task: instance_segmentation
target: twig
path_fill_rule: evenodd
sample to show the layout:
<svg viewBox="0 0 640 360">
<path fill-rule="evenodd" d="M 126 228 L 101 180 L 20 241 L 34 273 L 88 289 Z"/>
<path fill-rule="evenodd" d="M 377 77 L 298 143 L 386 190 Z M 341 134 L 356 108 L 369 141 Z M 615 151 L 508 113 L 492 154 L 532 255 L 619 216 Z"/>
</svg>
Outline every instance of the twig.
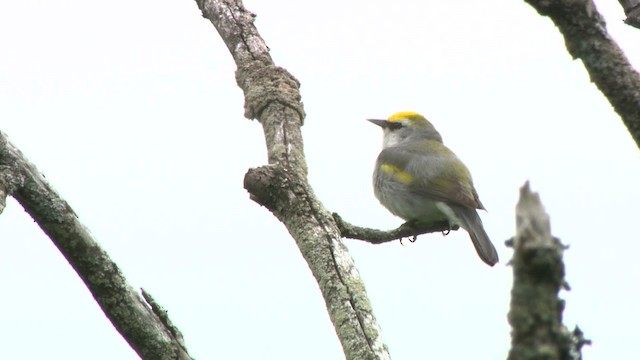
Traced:
<svg viewBox="0 0 640 360">
<path fill-rule="evenodd" d="M 452 230 L 458 230 L 459 226 L 450 227 L 447 221 L 430 224 L 431 225 L 426 227 L 417 227 L 412 224 L 406 223 L 393 230 L 384 231 L 375 229 L 356 226 L 345 221 L 336 213 L 332 213 L 333 216 L 340 230 L 342 237 L 365 241 L 374 244 L 381 244 L 401 239 L 407 237 L 416 237 L 423 234 L 438 232 L 446 232 Z"/>
</svg>

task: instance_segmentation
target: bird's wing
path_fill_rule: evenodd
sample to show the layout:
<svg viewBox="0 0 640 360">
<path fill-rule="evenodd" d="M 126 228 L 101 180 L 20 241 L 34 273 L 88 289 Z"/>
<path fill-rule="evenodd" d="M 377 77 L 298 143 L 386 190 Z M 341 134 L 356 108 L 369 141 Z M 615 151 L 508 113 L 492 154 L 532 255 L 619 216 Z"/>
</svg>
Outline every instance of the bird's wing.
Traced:
<svg viewBox="0 0 640 360">
<path fill-rule="evenodd" d="M 389 163 L 397 167 L 404 173 L 410 174 L 414 180 L 407 184 L 412 192 L 431 199 L 473 208 L 484 209 L 473 186 L 471 176 L 467 168 L 455 154 L 440 142 L 430 140 L 428 146 L 421 144 L 405 146 L 398 146 L 385 149 L 380 153 L 379 158 L 381 164 Z M 430 149 L 430 156 L 425 156 L 424 148 Z"/>
</svg>

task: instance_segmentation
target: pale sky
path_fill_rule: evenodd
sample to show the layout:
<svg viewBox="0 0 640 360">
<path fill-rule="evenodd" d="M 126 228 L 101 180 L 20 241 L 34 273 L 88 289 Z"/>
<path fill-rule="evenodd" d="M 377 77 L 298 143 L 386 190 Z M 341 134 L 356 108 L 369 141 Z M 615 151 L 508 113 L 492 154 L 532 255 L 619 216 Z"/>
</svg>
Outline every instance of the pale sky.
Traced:
<svg viewBox="0 0 640 360">
<path fill-rule="evenodd" d="M 579 325 L 594 345 L 583 350 L 585 360 L 638 358 L 637 334 L 640 266 L 637 230 L 640 175 L 640 153 L 617 115 L 589 79 L 582 63 L 571 59 L 555 26 L 522 1 L 396 1 L 308 1 L 245 1 L 245 6 L 257 14 L 256 24 L 277 63 L 299 79 L 307 117 L 303 130 L 311 184 L 325 206 L 356 225 L 389 229 L 403 223 L 378 204 L 371 187 L 371 172 L 381 145 L 381 130 L 365 121 L 408 109 L 422 113 L 440 130 L 446 144 L 466 162 L 487 212 L 480 214 L 502 260 L 492 269 L 479 260 L 465 231 L 420 236 L 416 243 L 374 245 L 345 239 L 365 284 L 392 359 L 505 359 L 511 341 L 507 316 L 511 283 L 510 251 L 503 242 L 515 234 L 514 210 L 519 188 L 527 179 L 539 194 L 551 218 L 553 234 L 571 247 L 565 255 L 570 292 L 561 293 L 566 302 L 565 325 Z M 0 1 L 0 128 L 40 169 L 120 267 L 133 287 L 149 290 L 183 332 L 190 354 L 198 359 L 340 359 L 344 357 L 315 280 L 286 229 L 268 211 L 251 201 L 241 182 L 247 169 L 267 163 L 261 125 L 243 118 L 243 96 L 234 79 L 235 64 L 211 23 L 202 18 L 195 1 Z M 107 320 L 84 285 L 52 243 L 14 200 L 0 217 L 0 342 L 6 359 L 138 359 L 135 354 Z M 607 19 L 609 31 L 636 66 L 640 65 L 640 31 L 622 24 L 624 15 L 616 0 L 596 2 Z"/>
</svg>

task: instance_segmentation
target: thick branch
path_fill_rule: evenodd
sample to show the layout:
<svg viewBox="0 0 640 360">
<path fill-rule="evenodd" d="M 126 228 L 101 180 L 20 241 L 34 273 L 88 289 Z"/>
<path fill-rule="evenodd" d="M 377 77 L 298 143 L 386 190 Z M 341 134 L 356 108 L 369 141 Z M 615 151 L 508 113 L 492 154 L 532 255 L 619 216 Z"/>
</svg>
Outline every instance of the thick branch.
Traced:
<svg viewBox="0 0 640 360">
<path fill-rule="evenodd" d="M 605 96 L 622 119 L 636 143 L 640 148 L 640 75 L 629 63 L 623 52 L 607 33 L 604 19 L 598 12 L 592 0 L 561 0 L 557 1 L 539 0 L 525 0 L 542 15 L 549 16 L 558 28 L 564 37 L 567 49 L 574 58 L 581 58 L 589 74 L 591 79 Z"/>
<path fill-rule="evenodd" d="M 40 173 L 7 138 L 1 131 L 0 134 L 0 192 L 4 181 L 11 194 L 34 219 L 62 253 L 84 282 L 108 318 L 139 356 L 144 359 L 191 359 L 183 345 L 181 339 L 177 339 L 137 293 L 129 286 L 120 270 L 81 223 L 72 209 L 51 187 Z"/>
<path fill-rule="evenodd" d="M 586 341 L 582 338 L 582 334 L 577 327 L 572 335 L 562 323 L 562 314 L 565 302 L 559 298 L 558 293 L 562 287 L 567 287 L 564 278 L 563 252 L 565 248 L 558 239 L 551 236 L 549 218 L 544 209 L 537 194 L 531 192 L 528 183 L 521 188 L 520 199 L 516 208 L 516 235 L 513 241 L 514 255 L 511 263 L 513 267 L 513 282 L 511 307 L 508 318 L 512 328 L 512 346 L 508 358 L 512 360 L 549 359 L 549 360 L 580 359 L 580 348 Z"/>
<path fill-rule="evenodd" d="M 301 100 L 298 81 L 285 70 L 274 65 L 268 53 L 268 49 L 253 24 L 254 15 L 245 9 L 241 1 L 227 0 L 196 0 L 205 17 L 211 21 L 227 46 L 237 64 L 236 81 L 245 94 L 245 117 L 258 119 L 263 126 L 270 165 L 249 170 L 245 177 L 245 188 L 250 192 L 252 199 L 266 207 L 285 225 L 297 244 L 319 285 L 330 316 L 343 347 L 347 359 L 388 359 L 389 354 L 381 339 L 379 329 L 372 312 L 362 281 L 346 248 L 342 242 L 335 221 L 315 196 L 307 180 L 307 173 L 300 127 L 305 116 Z"/>
<path fill-rule="evenodd" d="M 330 215 L 314 197 L 310 188 L 297 177 L 293 176 L 284 168 L 278 165 L 269 165 L 248 171 L 245 177 L 245 187 L 252 195 L 253 200 L 269 209 L 277 218 L 283 222 L 295 240 L 318 282 L 334 326 L 342 344 L 347 359 L 389 359 L 388 351 L 380 339 L 379 327 L 376 322 L 361 279 L 352 259 L 340 238 L 338 230 L 330 220 Z"/>
<path fill-rule="evenodd" d="M 342 237 L 360 240 L 374 244 L 381 244 L 401 239 L 407 237 L 416 237 L 423 234 L 438 232 L 446 232 L 459 229 L 458 225 L 451 227 L 447 221 L 430 224 L 428 227 L 417 227 L 413 224 L 405 223 L 395 229 L 387 231 L 383 231 L 375 229 L 356 226 L 344 221 L 337 213 L 333 213 L 334 218 L 340 231 Z"/>
</svg>

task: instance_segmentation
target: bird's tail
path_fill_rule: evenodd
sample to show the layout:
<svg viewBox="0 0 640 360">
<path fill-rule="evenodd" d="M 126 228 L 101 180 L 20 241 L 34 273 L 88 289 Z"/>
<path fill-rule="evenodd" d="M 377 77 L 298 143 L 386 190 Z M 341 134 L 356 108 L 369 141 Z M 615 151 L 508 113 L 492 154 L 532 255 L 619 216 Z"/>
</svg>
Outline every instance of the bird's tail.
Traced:
<svg viewBox="0 0 640 360">
<path fill-rule="evenodd" d="M 479 257 L 487 264 L 491 266 L 495 265 L 498 261 L 498 255 L 496 250 L 489 238 L 483 227 L 482 222 L 476 210 L 471 208 L 453 205 L 451 207 L 461 223 L 459 225 L 468 232 Z"/>
</svg>

